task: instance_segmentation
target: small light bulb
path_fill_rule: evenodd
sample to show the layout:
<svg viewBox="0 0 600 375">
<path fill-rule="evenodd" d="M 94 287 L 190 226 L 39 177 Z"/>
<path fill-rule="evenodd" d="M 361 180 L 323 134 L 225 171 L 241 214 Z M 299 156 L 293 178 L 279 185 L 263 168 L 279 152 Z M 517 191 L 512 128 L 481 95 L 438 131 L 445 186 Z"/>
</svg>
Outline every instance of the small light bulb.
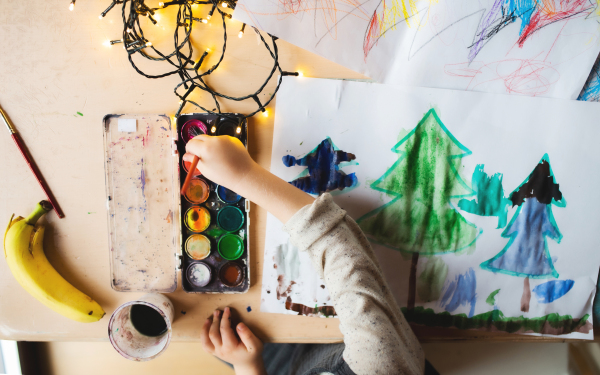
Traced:
<svg viewBox="0 0 600 375">
<path fill-rule="evenodd" d="M 183 100 L 180 100 L 179 103 L 180 106 L 183 102 Z"/>
<path fill-rule="evenodd" d="M 211 14 L 207 15 L 207 20 L 210 20 L 211 19 L 211 15 L 209 15 Z"/>
<path fill-rule="evenodd" d="M 202 19 L 202 23 L 206 24 L 207 23 L 208 23 L 207 19 Z"/>
<path fill-rule="evenodd" d="M 72 11 L 74 10 L 75 3 L 72 1 L 69 6 L 69 10 Z"/>
<path fill-rule="evenodd" d="M 154 17 L 155 21 L 157 21 L 157 24 L 160 19 L 160 16 L 157 14 L 155 14 Z"/>
<path fill-rule="evenodd" d="M 165 5 L 164 2 L 159 2 L 159 6 L 162 8 L 164 8 Z"/>
<path fill-rule="evenodd" d="M 303 74 L 300 70 L 298 73 L 298 77 L 300 78 L 303 77 Z"/>
<path fill-rule="evenodd" d="M 132 29 L 131 28 L 127 28 L 126 31 L 128 33 L 132 33 Z"/>
<path fill-rule="evenodd" d="M 212 126 L 211 131 L 213 133 L 217 132 L 216 131 L 216 127 L 214 126 Z"/>
<path fill-rule="evenodd" d="M 101 20 L 102 20 L 104 16 L 101 14 L 100 14 L 98 18 Z"/>
<path fill-rule="evenodd" d="M 228 6 L 226 2 L 222 2 L 222 7 L 227 8 Z"/>
<path fill-rule="evenodd" d="M 108 40 L 104 42 L 103 45 L 109 47 L 113 46 L 112 45 L 111 41 L 109 40 Z"/>
<path fill-rule="evenodd" d="M 147 47 L 153 46 L 152 45 L 152 43 L 151 42 L 148 42 L 144 45 Z"/>
<path fill-rule="evenodd" d="M 206 51 L 208 53 L 212 52 L 211 51 L 210 48 L 207 48 Z"/>
<path fill-rule="evenodd" d="M 238 33 L 238 37 L 241 38 L 243 37 L 244 33 L 245 32 L 241 31 Z"/>
<path fill-rule="evenodd" d="M 236 133 L 239 134 L 241 133 L 241 128 L 239 125 L 236 130 Z"/>
<path fill-rule="evenodd" d="M 263 116 L 266 117 L 270 116 L 269 115 L 268 112 L 269 111 L 265 109 L 263 112 Z"/>
</svg>

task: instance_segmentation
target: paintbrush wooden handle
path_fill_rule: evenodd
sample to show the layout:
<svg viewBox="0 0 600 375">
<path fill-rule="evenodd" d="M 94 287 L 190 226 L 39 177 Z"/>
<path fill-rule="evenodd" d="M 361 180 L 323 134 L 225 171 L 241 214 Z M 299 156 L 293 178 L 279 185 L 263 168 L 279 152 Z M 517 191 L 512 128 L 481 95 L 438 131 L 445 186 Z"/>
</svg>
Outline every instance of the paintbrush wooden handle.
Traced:
<svg viewBox="0 0 600 375">
<path fill-rule="evenodd" d="M 181 195 L 185 195 L 185 193 L 191 181 L 193 174 L 195 171 L 199 160 L 198 156 L 194 156 L 192 162 L 188 171 L 188 173 L 182 187 L 181 191 Z"/>
</svg>

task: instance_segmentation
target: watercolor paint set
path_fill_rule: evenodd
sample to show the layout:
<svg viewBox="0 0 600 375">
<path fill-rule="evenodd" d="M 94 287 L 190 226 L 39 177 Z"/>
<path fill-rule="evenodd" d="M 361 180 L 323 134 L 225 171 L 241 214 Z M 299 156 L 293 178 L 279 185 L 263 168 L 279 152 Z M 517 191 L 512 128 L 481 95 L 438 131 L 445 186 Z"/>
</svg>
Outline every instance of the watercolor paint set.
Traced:
<svg viewBox="0 0 600 375">
<path fill-rule="evenodd" d="M 177 144 L 180 163 L 179 179 L 182 186 L 188 173 L 192 173 L 193 178 L 181 200 L 182 246 L 183 250 L 182 265 L 182 281 L 183 289 L 191 292 L 214 293 L 243 293 L 249 289 L 249 218 L 250 202 L 234 192 L 207 179 L 198 170 L 190 171 L 190 162 L 182 160 L 187 142 L 195 136 L 202 134 L 213 136 L 227 135 L 238 138 L 247 148 L 247 123 L 241 116 L 233 118 L 202 114 L 188 114 L 179 116 L 176 126 L 180 136 Z"/>
<path fill-rule="evenodd" d="M 210 136 L 229 135 L 238 138 L 247 148 L 247 122 L 240 116 L 231 113 L 224 116 L 201 114 L 184 114 L 173 124 L 168 116 L 160 115 L 108 115 L 103 119 L 109 244 L 112 288 L 118 291 L 172 292 L 177 289 L 179 272 L 183 290 L 192 293 L 245 293 L 250 287 L 249 248 L 249 201 L 229 190 L 205 178 L 198 170 L 192 171 L 192 180 L 184 195 L 180 191 L 192 163 L 182 160 L 187 142 L 196 135 L 205 134 Z"/>
</svg>

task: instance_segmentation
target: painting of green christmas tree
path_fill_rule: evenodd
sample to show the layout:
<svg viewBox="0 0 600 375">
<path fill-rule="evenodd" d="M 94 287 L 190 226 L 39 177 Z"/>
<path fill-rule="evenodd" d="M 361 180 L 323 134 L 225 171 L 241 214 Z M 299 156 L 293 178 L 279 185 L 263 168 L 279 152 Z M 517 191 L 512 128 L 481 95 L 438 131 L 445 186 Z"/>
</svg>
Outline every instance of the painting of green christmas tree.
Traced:
<svg viewBox="0 0 600 375">
<path fill-rule="evenodd" d="M 366 214 L 356 221 L 371 241 L 402 252 L 412 253 L 412 262 L 409 286 L 408 309 L 414 308 L 416 280 L 416 266 L 420 255 L 429 256 L 460 251 L 474 244 L 480 231 L 475 225 L 467 221 L 451 204 L 451 199 L 471 196 L 475 193 L 463 180 L 459 174 L 462 158 L 471 154 L 449 131 L 441 121 L 434 109 L 430 109 L 424 116 L 414 129 L 398 142 L 391 150 L 398 154 L 398 160 L 377 180 L 369 186 L 373 189 L 384 193 L 393 198 L 390 202 Z"/>
</svg>

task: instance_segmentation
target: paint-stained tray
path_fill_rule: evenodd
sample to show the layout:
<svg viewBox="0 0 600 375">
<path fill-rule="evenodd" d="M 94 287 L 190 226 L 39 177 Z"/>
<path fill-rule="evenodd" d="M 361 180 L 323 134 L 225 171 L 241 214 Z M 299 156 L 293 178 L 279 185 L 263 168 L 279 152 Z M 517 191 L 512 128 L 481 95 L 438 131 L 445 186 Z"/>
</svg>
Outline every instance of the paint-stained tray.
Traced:
<svg viewBox="0 0 600 375">
<path fill-rule="evenodd" d="M 177 286 L 177 270 L 179 263 L 179 200 L 177 160 L 174 142 L 177 134 L 168 117 L 163 115 L 108 115 L 103 119 L 104 132 L 105 166 L 108 218 L 108 230 L 112 288 L 118 291 L 142 291 L 173 292 Z"/>
</svg>

